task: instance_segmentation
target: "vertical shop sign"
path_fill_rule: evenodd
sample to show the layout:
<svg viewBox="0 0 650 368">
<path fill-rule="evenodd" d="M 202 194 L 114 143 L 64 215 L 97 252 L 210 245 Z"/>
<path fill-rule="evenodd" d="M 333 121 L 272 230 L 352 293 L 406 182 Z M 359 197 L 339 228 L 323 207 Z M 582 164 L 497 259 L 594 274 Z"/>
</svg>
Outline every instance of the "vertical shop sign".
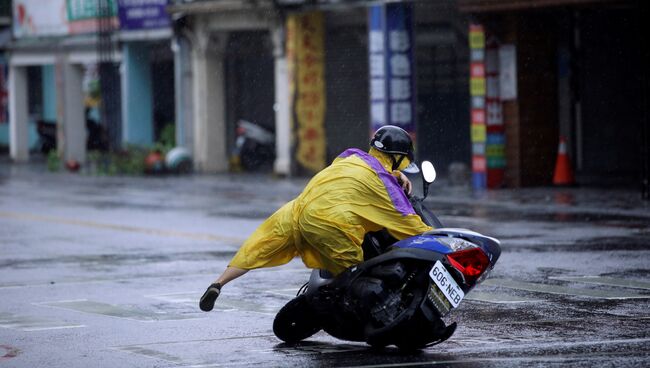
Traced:
<svg viewBox="0 0 650 368">
<path fill-rule="evenodd" d="M 121 29 L 126 30 L 152 29 L 170 27 L 170 17 L 165 8 L 170 0 L 118 0 L 118 11 Z"/>
<path fill-rule="evenodd" d="M 8 89 L 8 65 L 3 58 L 0 58 L 0 124 L 9 122 L 8 109 L 8 96 L 9 98 Z"/>
<path fill-rule="evenodd" d="M 499 46 L 499 92 L 501 101 L 515 100 L 517 97 L 517 81 L 516 77 L 517 73 L 516 62 L 516 45 L 508 44 Z"/>
<path fill-rule="evenodd" d="M 486 154 L 487 126 L 486 95 L 487 90 L 486 75 L 485 52 L 485 33 L 483 25 L 471 24 L 469 31 L 470 61 L 470 69 L 471 123 L 472 161 L 472 184 L 475 189 L 484 189 L 487 185 L 487 167 Z"/>
<path fill-rule="evenodd" d="M 369 7 L 369 50 L 370 110 L 371 134 L 380 127 L 388 124 L 402 127 L 414 137 L 416 132 L 415 105 L 415 87 L 413 54 L 414 50 L 413 39 L 413 15 L 412 4 L 400 3 L 392 3 Z"/>
<path fill-rule="evenodd" d="M 487 163 L 487 188 L 498 188 L 502 186 L 504 182 L 505 164 L 505 147 L 504 128 L 502 110 L 502 104 L 500 94 L 500 63 L 499 44 L 497 40 L 493 38 L 488 39 L 485 55 L 486 85 L 486 105 L 485 109 L 486 119 L 486 150 L 485 154 Z"/>
<path fill-rule="evenodd" d="M 295 119 L 294 127 L 297 134 L 296 159 L 302 167 L 315 172 L 325 167 L 325 133 L 324 129 L 325 107 L 324 50 L 324 18 L 322 12 L 312 12 L 303 14 L 289 15 L 287 22 L 287 56 L 289 60 L 290 91 L 293 103 L 293 115 Z"/>
</svg>

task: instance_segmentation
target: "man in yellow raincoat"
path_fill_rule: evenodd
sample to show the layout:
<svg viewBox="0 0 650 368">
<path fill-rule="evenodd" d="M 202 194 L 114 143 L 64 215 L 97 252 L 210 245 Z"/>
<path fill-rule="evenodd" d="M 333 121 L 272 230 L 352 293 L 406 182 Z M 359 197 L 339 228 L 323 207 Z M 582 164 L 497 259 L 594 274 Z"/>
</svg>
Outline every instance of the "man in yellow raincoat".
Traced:
<svg viewBox="0 0 650 368">
<path fill-rule="evenodd" d="M 385 229 L 395 238 L 399 240 L 431 230 L 414 211 L 404 191 L 410 192 L 411 184 L 401 171 L 413 163 L 413 143 L 408 133 L 397 126 L 385 126 L 378 129 L 370 143 L 371 147 L 368 153 L 357 149 L 347 149 L 329 166 L 314 176 L 300 195 L 286 204 L 260 225 L 241 247 L 221 276 L 206 290 L 199 303 L 202 311 L 211 311 L 222 286 L 252 269 L 283 265 L 298 255 L 308 268 L 327 270 L 335 275 L 363 261 L 362 243 L 366 233 Z"/>
</svg>

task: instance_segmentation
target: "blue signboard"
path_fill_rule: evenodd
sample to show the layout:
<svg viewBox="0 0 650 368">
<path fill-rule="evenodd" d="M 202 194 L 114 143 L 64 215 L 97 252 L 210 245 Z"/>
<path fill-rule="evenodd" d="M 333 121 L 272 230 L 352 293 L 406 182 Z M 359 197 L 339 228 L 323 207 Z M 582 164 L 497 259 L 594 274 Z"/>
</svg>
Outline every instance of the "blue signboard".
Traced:
<svg viewBox="0 0 650 368">
<path fill-rule="evenodd" d="M 165 8 L 169 1 L 167 0 L 118 0 L 118 12 L 120 23 L 120 28 L 124 30 L 136 30 L 147 29 L 164 28 L 170 26 L 170 17 Z"/>
<path fill-rule="evenodd" d="M 415 107 L 415 97 L 413 19 L 412 4 L 400 3 L 394 3 L 373 6 L 369 8 L 369 77 L 371 129 L 373 132 L 381 126 L 390 124 L 399 126 L 403 128 L 414 136 L 416 131 Z"/>
</svg>

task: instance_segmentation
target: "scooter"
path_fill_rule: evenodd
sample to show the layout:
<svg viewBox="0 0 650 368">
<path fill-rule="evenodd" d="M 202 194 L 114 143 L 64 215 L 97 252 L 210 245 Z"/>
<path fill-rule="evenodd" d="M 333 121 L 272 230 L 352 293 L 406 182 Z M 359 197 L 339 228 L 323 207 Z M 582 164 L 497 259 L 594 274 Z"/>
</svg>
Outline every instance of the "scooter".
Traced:
<svg viewBox="0 0 650 368">
<path fill-rule="evenodd" d="M 272 163 L 275 158 L 275 150 L 274 146 L 275 142 L 274 134 L 254 123 L 244 120 L 237 121 L 236 135 L 237 135 L 234 149 L 231 156 L 233 161 L 247 171 L 253 171 L 258 169 L 265 164 Z"/>
<path fill-rule="evenodd" d="M 86 131 L 87 135 L 86 142 L 86 150 L 92 150 L 107 151 L 109 147 L 108 138 L 108 134 L 104 126 L 97 122 L 87 118 L 86 121 Z M 36 122 L 38 137 L 39 135 L 39 148 L 42 154 L 46 154 L 57 147 L 57 126 L 55 121 L 39 120 Z"/>
<path fill-rule="evenodd" d="M 288 302 L 277 314 L 274 320 L 273 329 L 277 337 L 287 343 L 296 343 L 311 336 L 322 329 L 333 337 L 344 340 L 365 342 L 374 347 L 396 346 L 402 350 L 417 350 L 443 342 L 452 336 L 456 328 L 456 322 L 447 326 L 442 319 L 458 307 L 468 293 L 478 284 L 487 278 L 500 256 L 500 241 L 467 229 L 442 228 L 439 220 L 422 203 L 428 192 L 428 187 L 435 179 L 435 169 L 430 162 L 426 161 L 421 164 L 424 188 L 422 197 L 412 197 L 411 202 L 425 223 L 435 226 L 434 230 L 396 242 L 387 232 L 368 233 L 363 244 L 365 261 L 347 270 L 335 277 L 322 270 L 313 270 L 309 280 L 298 293 L 297 297 Z"/>
</svg>

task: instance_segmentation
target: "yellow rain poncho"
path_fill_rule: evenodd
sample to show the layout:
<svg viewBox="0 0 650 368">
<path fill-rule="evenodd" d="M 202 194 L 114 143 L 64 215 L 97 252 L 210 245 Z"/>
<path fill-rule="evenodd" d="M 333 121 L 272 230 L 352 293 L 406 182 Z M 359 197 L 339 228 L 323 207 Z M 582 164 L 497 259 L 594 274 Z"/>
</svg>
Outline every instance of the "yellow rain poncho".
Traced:
<svg viewBox="0 0 650 368">
<path fill-rule="evenodd" d="M 370 153 L 356 149 L 349 149 L 341 154 L 331 165 L 314 176 L 300 195 L 282 207 L 270 217 L 250 236 L 230 262 L 230 266 L 247 270 L 282 265 L 299 255 L 308 268 L 325 269 L 335 274 L 363 261 L 362 243 L 366 233 L 386 228 L 391 235 L 399 240 L 431 230 L 414 211 L 402 189 L 390 171 L 392 162 L 390 156 L 371 148 Z"/>
</svg>

